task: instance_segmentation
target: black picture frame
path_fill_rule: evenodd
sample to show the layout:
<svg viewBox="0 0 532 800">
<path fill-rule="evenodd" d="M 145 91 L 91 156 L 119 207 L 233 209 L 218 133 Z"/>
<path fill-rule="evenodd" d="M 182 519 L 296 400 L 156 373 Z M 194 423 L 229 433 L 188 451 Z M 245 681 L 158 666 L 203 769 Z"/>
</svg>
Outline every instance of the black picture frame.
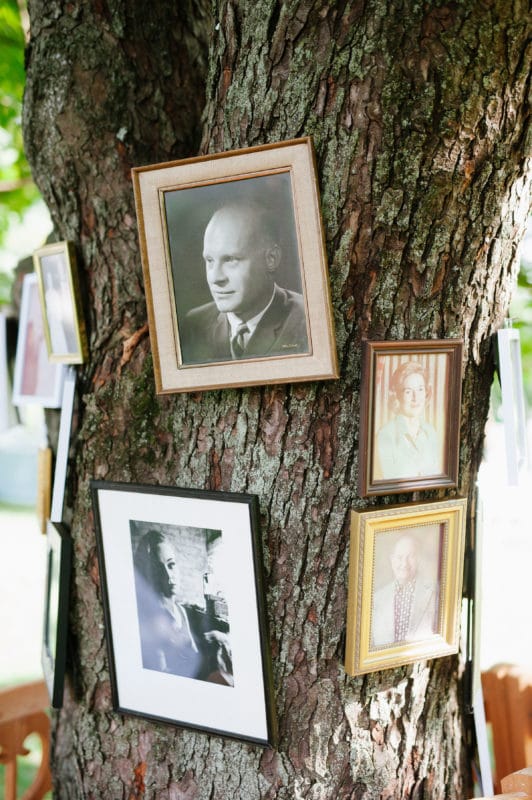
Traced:
<svg viewBox="0 0 532 800">
<path fill-rule="evenodd" d="M 72 548 L 70 536 L 64 525 L 47 521 L 47 559 L 43 631 L 41 658 L 44 677 L 48 690 L 51 706 L 55 708 L 62 708 L 66 662 L 69 601 Z"/>
<path fill-rule="evenodd" d="M 113 707 L 118 712 L 269 746 L 275 743 L 276 733 L 269 641 L 265 609 L 259 531 L 259 507 L 256 495 L 217 492 L 92 480 L 91 491 L 95 519 Z"/>
</svg>

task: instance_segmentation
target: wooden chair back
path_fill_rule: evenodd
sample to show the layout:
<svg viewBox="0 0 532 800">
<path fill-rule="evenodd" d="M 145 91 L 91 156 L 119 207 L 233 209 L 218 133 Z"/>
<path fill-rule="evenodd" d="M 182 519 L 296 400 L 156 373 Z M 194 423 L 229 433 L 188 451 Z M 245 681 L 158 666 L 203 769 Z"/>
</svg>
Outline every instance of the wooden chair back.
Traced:
<svg viewBox="0 0 532 800">
<path fill-rule="evenodd" d="M 499 664 L 481 674 L 486 720 L 491 726 L 495 765 L 494 784 L 496 791 L 501 791 L 501 778 L 523 769 L 532 763 L 532 672 L 513 665 Z"/>
<path fill-rule="evenodd" d="M 23 795 L 21 800 L 41 800 L 52 787 L 51 775 L 49 766 L 50 744 L 50 721 L 46 711 L 49 706 L 49 697 L 44 681 L 38 681 L 0 690 L 0 764 L 4 764 L 4 800 L 16 800 L 17 780 L 17 756 L 27 755 L 28 751 L 23 744 L 29 735 L 35 733 L 40 737 L 42 748 L 42 759 L 32 784 Z"/>
</svg>

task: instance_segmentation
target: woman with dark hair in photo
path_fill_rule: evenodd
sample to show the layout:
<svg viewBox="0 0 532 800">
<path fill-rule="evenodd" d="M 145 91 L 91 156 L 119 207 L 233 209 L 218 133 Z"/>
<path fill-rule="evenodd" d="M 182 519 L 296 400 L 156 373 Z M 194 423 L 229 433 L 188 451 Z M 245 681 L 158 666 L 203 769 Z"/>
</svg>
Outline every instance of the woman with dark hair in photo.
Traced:
<svg viewBox="0 0 532 800">
<path fill-rule="evenodd" d="M 143 664 L 144 668 L 226 685 L 233 686 L 233 677 L 231 655 L 227 633 L 220 630 L 205 630 L 200 621 L 206 617 L 200 611 L 180 601 L 181 585 L 178 554 L 174 537 L 163 530 L 152 528 L 144 534 L 137 545 L 134 555 L 136 590 Z"/>
<path fill-rule="evenodd" d="M 395 370 L 390 380 L 391 406 L 395 416 L 377 432 L 376 440 L 377 452 L 376 479 L 412 478 L 441 474 L 443 468 L 441 451 L 437 431 L 425 418 L 426 407 L 432 393 L 427 371 L 419 361 L 411 360 L 403 363 Z"/>
</svg>

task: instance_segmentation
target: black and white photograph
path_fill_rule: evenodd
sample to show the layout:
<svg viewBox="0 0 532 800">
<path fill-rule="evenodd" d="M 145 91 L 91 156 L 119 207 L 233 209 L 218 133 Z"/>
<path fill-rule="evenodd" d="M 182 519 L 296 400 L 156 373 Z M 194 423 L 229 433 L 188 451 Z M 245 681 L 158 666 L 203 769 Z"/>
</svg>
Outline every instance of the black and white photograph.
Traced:
<svg viewBox="0 0 532 800">
<path fill-rule="evenodd" d="M 220 580 L 221 570 L 216 567 L 223 550 L 222 531 L 130 520 L 130 524 L 135 577 L 136 598 L 143 667 L 149 669 L 233 687 L 229 615 L 223 584 Z"/>
<path fill-rule="evenodd" d="M 451 500 L 407 504 L 364 510 L 352 510 L 349 567 L 348 602 L 345 666 L 347 674 L 357 675 L 391 668 L 457 652 L 459 645 L 459 630 L 464 563 L 465 526 L 467 502 L 463 497 Z"/>
<path fill-rule="evenodd" d="M 272 701 L 271 663 L 262 585 L 262 568 L 258 531 L 258 504 L 256 496 L 162 487 L 92 481 L 91 486 L 95 518 L 114 709 L 122 712 L 267 745 L 275 740 L 275 719 Z"/>
<path fill-rule="evenodd" d="M 317 181 L 311 142 L 308 138 L 132 169 L 157 393 L 337 377 L 338 368 Z"/>
<path fill-rule="evenodd" d="M 165 207 L 182 361 L 182 365 L 309 353 L 310 348 L 294 214 L 290 173 L 283 172 L 271 175 L 164 193 Z"/>
</svg>

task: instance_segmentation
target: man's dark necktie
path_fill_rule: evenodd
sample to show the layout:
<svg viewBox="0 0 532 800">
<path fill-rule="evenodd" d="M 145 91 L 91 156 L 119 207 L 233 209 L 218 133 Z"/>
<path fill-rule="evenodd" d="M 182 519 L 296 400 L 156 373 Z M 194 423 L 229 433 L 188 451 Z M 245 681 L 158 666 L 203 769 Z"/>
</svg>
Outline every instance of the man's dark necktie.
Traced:
<svg viewBox="0 0 532 800">
<path fill-rule="evenodd" d="M 249 332 L 249 328 L 245 323 L 241 323 L 237 328 L 236 332 L 231 341 L 231 351 L 234 358 L 239 358 L 243 355 L 245 347 L 245 334 Z"/>
</svg>

